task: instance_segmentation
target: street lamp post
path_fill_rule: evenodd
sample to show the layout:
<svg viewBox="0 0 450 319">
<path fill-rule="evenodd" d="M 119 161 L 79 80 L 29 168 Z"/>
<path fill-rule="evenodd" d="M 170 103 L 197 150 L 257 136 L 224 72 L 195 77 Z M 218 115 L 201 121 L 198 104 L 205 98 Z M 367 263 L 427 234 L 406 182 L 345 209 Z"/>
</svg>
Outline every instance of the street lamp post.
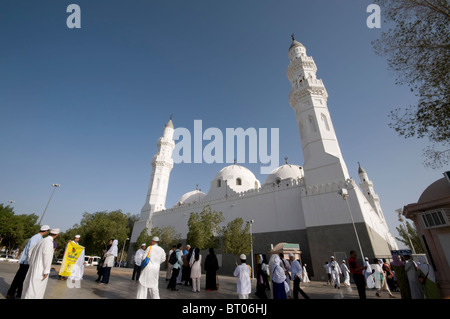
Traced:
<svg viewBox="0 0 450 319">
<path fill-rule="evenodd" d="M 405 231 L 409 241 L 411 249 L 412 249 L 413 254 L 416 254 L 415 250 L 408 232 L 407 225 L 403 222 L 405 221 L 402 216 L 403 210 L 403 208 L 401 208 L 394 210 L 397 212 L 398 216 L 398 218 L 399 222 L 403 223 L 404 227 L 405 227 Z"/>
<path fill-rule="evenodd" d="M 347 199 L 349 195 L 348 192 L 349 191 L 345 188 L 343 188 L 338 191 L 338 194 L 342 196 L 347 205 L 349 213 L 353 226 L 358 244 L 363 262 L 364 264 L 364 256 L 361 244 L 359 238 L 354 221 L 350 207 L 350 206 Z"/>
<path fill-rule="evenodd" d="M 254 278 L 254 265 L 253 246 L 252 229 L 252 225 L 254 222 L 254 220 L 253 219 L 246 222 L 250 224 L 250 236 L 251 250 L 251 254 L 252 270 L 252 278 Z"/>
<path fill-rule="evenodd" d="M 121 258 L 120 259 L 118 268 L 120 268 L 121 263 L 123 258 L 124 248 L 126 244 L 126 241 L 130 239 L 128 238 L 127 238 L 124 243 L 123 250 L 122 248 Z"/>
<path fill-rule="evenodd" d="M 51 195 L 49 200 L 42 215 L 40 220 L 38 224 L 40 225 L 47 209 L 54 193 L 57 187 L 61 187 L 60 186 L 59 184 L 52 184 L 52 185 L 54 188 Z"/>
</svg>

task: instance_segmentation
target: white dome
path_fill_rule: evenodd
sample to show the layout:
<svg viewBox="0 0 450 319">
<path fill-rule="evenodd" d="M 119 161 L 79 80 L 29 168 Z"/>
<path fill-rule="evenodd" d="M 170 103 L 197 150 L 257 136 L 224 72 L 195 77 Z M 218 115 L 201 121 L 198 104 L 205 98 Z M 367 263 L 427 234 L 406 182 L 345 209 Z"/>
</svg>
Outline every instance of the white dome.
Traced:
<svg viewBox="0 0 450 319">
<path fill-rule="evenodd" d="M 177 206 L 185 204 L 198 202 L 206 196 L 206 194 L 198 190 L 196 190 L 186 193 L 180 198 L 175 206 Z"/>
<path fill-rule="evenodd" d="M 213 183 L 215 181 L 217 186 L 219 179 L 222 183 L 226 182 L 226 185 L 237 192 L 245 191 L 245 190 L 258 188 L 260 187 L 260 183 L 256 178 L 254 174 L 248 169 L 244 167 L 239 165 L 234 164 L 221 169 L 218 173 L 214 179 Z"/>
<path fill-rule="evenodd" d="M 285 164 L 273 170 L 268 176 L 264 184 L 265 185 L 273 183 L 277 184 L 281 182 L 283 180 L 289 179 L 296 180 L 304 177 L 303 167 L 299 166 L 300 165 Z"/>
<path fill-rule="evenodd" d="M 208 198 L 213 198 L 222 197 L 226 195 L 226 194 L 230 195 L 229 190 L 227 194 L 227 188 L 237 193 L 238 193 L 253 189 L 257 189 L 261 187 L 259 180 L 257 180 L 254 174 L 248 169 L 244 167 L 239 165 L 234 164 L 225 167 L 219 171 L 213 180 L 212 180 L 210 189 L 208 193 Z"/>
</svg>

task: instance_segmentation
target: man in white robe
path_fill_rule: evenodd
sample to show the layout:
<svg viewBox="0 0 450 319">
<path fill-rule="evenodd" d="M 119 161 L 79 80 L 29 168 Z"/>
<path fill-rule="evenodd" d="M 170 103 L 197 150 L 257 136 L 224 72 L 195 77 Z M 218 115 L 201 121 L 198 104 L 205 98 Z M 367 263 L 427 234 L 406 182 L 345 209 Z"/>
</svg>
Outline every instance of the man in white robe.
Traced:
<svg viewBox="0 0 450 319">
<path fill-rule="evenodd" d="M 363 266 L 368 267 L 364 270 L 363 271 L 363 275 L 364 275 L 367 287 L 370 289 L 374 288 L 375 284 L 373 275 L 372 268 L 369 261 L 368 257 L 365 257 Z"/>
<path fill-rule="evenodd" d="M 132 280 L 134 280 L 138 281 L 140 277 L 141 269 L 141 263 L 143 259 L 144 254 L 147 248 L 145 243 L 142 243 L 140 249 L 137 250 L 134 257 L 134 267 L 132 275 Z"/>
<path fill-rule="evenodd" d="M 85 255 L 85 249 L 83 248 L 75 264 L 74 265 L 68 280 L 66 285 L 70 288 L 81 288 L 81 281 L 83 278 L 84 273 Z M 76 235 L 73 241 L 72 242 L 82 247 L 83 246 L 79 245 L 80 235 Z"/>
<path fill-rule="evenodd" d="M 239 295 L 239 299 L 248 299 L 249 295 L 251 292 L 251 280 L 250 275 L 251 271 L 249 266 L 246 263 L 246 255 L 242 254 L 241 253 L 240 258 L 241 264 L 237 266 L 234 272 L 234 276 L 237 277 L 237 292 Z"/>
<path fill-rule="evenodd" d="M 342 260 L 342 262 L 340 266 L 342 274 L 343 274 L 344 278 L 344 286 L 350 286 L 350 270 L 348 268 L 345 260 Z"/>
<path fill-rule="evenodd" d="M 309 276 L 306 268 L 307 264 L 304 264 L 302 268 L 302 282 L 306 283 L 309 282 L 310 282 Z"/>
<path fill-rule="evenodd" d="M 332 278 L 334 285 L 334 287 L 340 289 L 340 279 L 341 269 L 338 263 L 335 259 L 334 256 L 331 256 L 330 269 Z"/>
<path fill-rule="evenodd" d="M 83 248 L 80 254 L 75 263 L 72 267 L 61 267 L 59 274 L 59 280 L 64 280 L 71 279 L 66 283 L 69 288 L 77 287 L 75 288 L 80 288 L 80 280 L 82 280 L 84 272 L 85 255 L 85 251 L 84 247 L 79 244 L 80 235 L 75 235 L 74 239 L 67 244 L 63 256 L 67 257 L 67 251 L 69 243 L 72 243 L 79 246 Z M 66 277 L 61 275 L 63 273 L 70 273 L 70 275 Z"/>
<path fill-rule="evenodd" d="M 51 229 L 49 234 L 50 235 L 43 239 L 30 250 L 28 260 L 30 266 L 24 282 L 23 299 L 43 299 L 48 281 L 48 278 L 50 271 L 53 258 L 54 249 L 53 242 L 59 233 L 59 229 Z"/>
<path fill-rule="evenodd" d="M 31 237 L 31 238 L 27 243 L 19 258 L 19 269 L 16 274 L 7 293 L 6 299 L 21 299 L 22 294 L 23 290 L 23 283 L 29 268 L 28 257 L 28 252 L 40 241 L 46 236 L 48 235 L 50 228 L 48 225 L 42 225 L 39 232 L 35 235 Z"/>
<path fill-rule="evenodd" d="M 160 299 L 158 283 L 159 281 L 160 265 L 166 261 L 166 255 L 164 249 L 158 246 L 159 239 L 158 237 L 154 237 L 151 242 L 151 244 L 145 251 L 143 255 L 142 260 L 144 260 L 149 254 L 150 261 L 141 272 L 139 279 L 139 285 L 137 295 L 137 299 L 147 299 L 147 291 L 150 291 L 150 299 Z"/>
</svg>

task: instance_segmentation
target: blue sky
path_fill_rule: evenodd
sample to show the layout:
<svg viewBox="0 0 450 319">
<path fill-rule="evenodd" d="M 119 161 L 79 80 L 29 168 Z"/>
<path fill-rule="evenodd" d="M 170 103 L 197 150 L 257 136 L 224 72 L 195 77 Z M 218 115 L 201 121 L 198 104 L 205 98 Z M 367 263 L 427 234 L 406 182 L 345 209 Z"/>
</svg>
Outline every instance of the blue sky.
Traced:
<svg viewBox="0 0 450 319">
<path fill-rule="evenodd" d="M 16 213 L 42 215 L 55 183 L 61 184 L 50 204 L 43 222 L 65 230 L 80 222 L 83 213 L 120 209 L 126 213 L 139 214 L 145 200 L 151 171 L 151 161 L 164 125 L 172 113 L 174 126 L 192 129 L 195 118 L 203 120 L 203 128 L 216 127 L 225 132 L 225 128 L 280 128 L 280 165 L 286 155 L 291 163 L 304 164 L 295 117 L 288 100 L 290 85 L 286 75 L 291 33 L 306 47 L 308 55 L 313 57 L 318 68 L 317 77 L 323 80 L 329 95 L 328 105 L 342 152 L 351 176 L 358 182 L 358 160 L 368 173 L 380 198 L 384 213 L 393 234 L 398 223 L 394 209 L 416 201 L 427 185 L 442 177 L 442 171 L 423 167 L 421 153 L 427 141 L 402 139 L 388 126 L 390 109 L 414 103 L 415 98 L 406 87 L 397 86 L 384 58 L 375 55 L 370 42 L 378 37 L 383 29 L 369 29 L 366 25 L 368 1 L 353 0 L 283 1 L 253 0 L 242 1 L 114 0 L 39 1 L 1 0 L 0 5 L 0 161 L 0 204 L 13 200 Z M 206 193 L 215 174 L 227 164 L 179 164 L 172 169 L 166 206 L 171 208 L 184 193 L 199 187 Z M 74 2 L 81 7 L 81 29 L 68 29 L 66 7 Z M 258 174 L 261 164 L 245 164 L 263 184 L 266 176 Z"/>
</svg>

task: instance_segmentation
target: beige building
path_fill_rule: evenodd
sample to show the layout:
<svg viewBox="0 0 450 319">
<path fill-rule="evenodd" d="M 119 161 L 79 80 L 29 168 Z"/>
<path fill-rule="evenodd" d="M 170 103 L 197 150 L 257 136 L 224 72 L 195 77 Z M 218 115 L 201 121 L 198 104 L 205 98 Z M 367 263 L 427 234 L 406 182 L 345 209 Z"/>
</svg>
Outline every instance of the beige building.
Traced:
<svg viewBox="0 0 450 319">
<path fill-rule="evenodd" d="M 428 259 L 435 271 L 442 298 L 450 298 L 450 171 L 443 174 L 446 176 L 438 180 L 427 187 L 419 198 L 417 203 L 406 205 L 403 210 L 403 215 L 413 221 L 420 237 Z"/>
</svg>

